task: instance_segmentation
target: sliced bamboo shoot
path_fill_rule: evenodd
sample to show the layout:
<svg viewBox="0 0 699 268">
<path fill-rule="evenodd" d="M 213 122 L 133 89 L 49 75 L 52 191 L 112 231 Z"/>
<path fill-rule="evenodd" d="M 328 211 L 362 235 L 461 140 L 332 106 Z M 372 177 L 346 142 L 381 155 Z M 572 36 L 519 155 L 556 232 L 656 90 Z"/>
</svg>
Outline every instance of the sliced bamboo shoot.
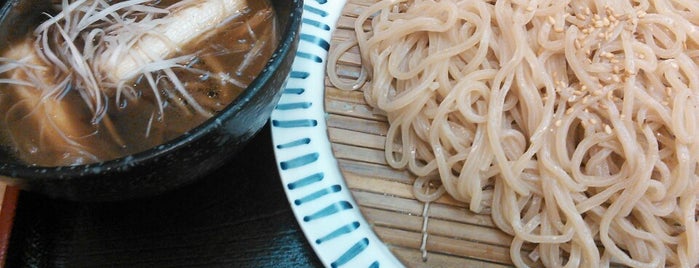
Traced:
<svg viewBox="0 0 699 268">
<path fill-rule="evenodd" d="M 142 36 L 131 50 L 124 50 L 120 52 L 124 57 L 112 57 L 101 69 L 111 76 L 112 81 L 132 80 L 139 72 L 139 67 L 154 61 L 166 59 L 176 53 L 184 46 L 198 39 L 247 8 L 247 0 L 209 0 L 194 4 L 187 4 L 165 17 L 167 23 L 160 25 L 150 34 Z"/>
<path fill-rule="evenodd" d="M 31 86 L 21 85 L 14 85 L 11 90 L 5 92 L 17 101 L 12 110 L 17 112 L 20 117 L 13 120 L 31 120 L 28 125 L 33 127 L 23 133 L 15 133 L 13 140 L 18 144 L 34 144 L 35 147 L 48 149 L 43 151 L 34 151 L 28 148 L 20 149 L 20 159 L 35 159 L 37 164 L 54 165 L 61 163 L 78 163 L 85 162 L 85 157 L 90 158 L 94 157 L 93 153 L 85 150 L 86 146 L 75 139 L 86 135 L 94 131 L 94 127 L 86 120 L 81 120 L 74 115 L 82 113 L 79 107 L 72 106 L 60 99 L 44 95 L 42 90 Z M 3 56 L 12 59 L 23 60 L 26 64 L 41 66 L 42 63 L 36 55 L 31 42 L 23 42 L 16 45 Z M 26 79 L 28 74 L 22 69 L 18 68 L 11 73 L 10 79 L 21 81 Z M 73 148 L 75 149 L 57 156 L 52 156 L 50 151 L 58 148 Z M 32 156 L 28 154 L 43 154 Z M 43 81 L 48 85 L 48 81 Z"/>
<path fill-rule="evenodd" d="M 56 126 L 70 136 L 79 136 L 84 126 L 72 118 L 69 105 L 55 98 L 43 98 L 41 89 L 20 85 L 15 85 L 12 90 L 8 91 L 12 95 L 26 105 L 27 110 L 31 110 L 38 106 L 43 102 L 48 115 L 51 115 L 52 119 Z M 43 64 L 36 55 L 31 43 L 27 42 L 23 42 L 15 46 L 7 52 L 4 56 L 11 59 L 22 59 L 28 64 L 41 66 Z M 22 69 L 16 69 L 9 78 L 16 80 L 25 80 L 27 75 Z M 51 84 L 46 81 L 46 85 Z"/>
</svg>

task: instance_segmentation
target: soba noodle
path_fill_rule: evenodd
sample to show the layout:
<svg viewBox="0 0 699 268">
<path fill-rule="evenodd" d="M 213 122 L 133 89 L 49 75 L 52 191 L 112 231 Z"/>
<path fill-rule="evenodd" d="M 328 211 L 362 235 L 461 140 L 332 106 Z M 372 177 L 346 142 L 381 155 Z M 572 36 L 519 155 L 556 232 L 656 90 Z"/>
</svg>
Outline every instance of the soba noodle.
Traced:
<svg viewBox="0 0 699 268">
<path fill-rule="evenodd" d="M 498 228 L 513 236 L 509 255 L 516 266 L 533 265 L 583 267 L 609 266 L 612 262 L 635 267 L 695 267 L 699 262 L 699 223 L 697 219 L 699 136 L 699 4 L 685 0 L 629 1 L 583 1 L 383 0 L 362 11 L 355 24 L 356 40 L 369 83 L 363 87 L 367 103 L 386 115 L 390 124 L 385 149 L 387 162 L 394 168 L 406 168 L 422 179 L 438 176 L 446 192 L 456 199 L 467 202 L 471 211 L 490 213 Z M 327 73 L 337 86 L 355 90 L 363 86 L 345 82 L 330 65 Z M 353 45 L 344 44 L 330 53 L 331 64 Z M 536 243 L 535 252 L 527 256 L 522 254 L 523 243 Z"/>
</svg>

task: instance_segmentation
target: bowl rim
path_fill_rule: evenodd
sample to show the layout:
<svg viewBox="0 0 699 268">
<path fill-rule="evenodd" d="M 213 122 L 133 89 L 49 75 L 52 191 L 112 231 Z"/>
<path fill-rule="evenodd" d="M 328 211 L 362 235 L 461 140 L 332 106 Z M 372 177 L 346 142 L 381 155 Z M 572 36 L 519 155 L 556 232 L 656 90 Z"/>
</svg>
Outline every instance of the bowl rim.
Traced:
<svg viewBox="0 0 699 268">
<path fill-rule="evenodd" d="M 195 127 L 171 140 L 146 150 L 109 160 L 86 164 L 66 166 L 43 166 L 0 162 L 0 178 L 10 179 L 16 181 L 30 181 L 46 179 L 58 179 L 84 177 L 101 174 L 112 171 L 126 172 L 137 166 L 159 158 L 168 153 L 186 146 L 194 141 L 198 140 L 208 133 L 221 126 L 223 119 L 235 116 L 254 96 L 259 91 L 271 80 L 277 70 L 289 53 L 293 53 L 292 48 L 298 38 L 302 21 L 303 0 L 290 0 L 289 13 L 285 23 L 280 23 L 281 29 L 281 38 L 271 56 L 257 77 L 229 104 L 222 110 Z M 5 19 L 6 9 L 20 0 L 11 0 L 5 2 L 4 6 L 0 7 L 0 23 Z"/>
</svg>

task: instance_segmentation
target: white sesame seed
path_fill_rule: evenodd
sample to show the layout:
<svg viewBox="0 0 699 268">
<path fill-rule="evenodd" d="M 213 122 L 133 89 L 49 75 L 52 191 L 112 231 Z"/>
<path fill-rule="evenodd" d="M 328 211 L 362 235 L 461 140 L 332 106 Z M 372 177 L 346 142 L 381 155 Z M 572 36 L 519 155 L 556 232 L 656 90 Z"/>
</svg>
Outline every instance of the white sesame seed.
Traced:
<svg viewBox="0 0 699 268">
<path fill-rule="evenodd" d="M 621 82 L 621 80 L 619 76 L 615 74 L 613 75 L 612 76 L 612 80 L 617 83 Z"/>
<path fill-rule="evenodd" d="M 646 11 L 640 10 L 637 12 L 637 16 L 640 18 L 646 17 L 644 16 L 648 13 L 644 12 Z"/>
</svg>

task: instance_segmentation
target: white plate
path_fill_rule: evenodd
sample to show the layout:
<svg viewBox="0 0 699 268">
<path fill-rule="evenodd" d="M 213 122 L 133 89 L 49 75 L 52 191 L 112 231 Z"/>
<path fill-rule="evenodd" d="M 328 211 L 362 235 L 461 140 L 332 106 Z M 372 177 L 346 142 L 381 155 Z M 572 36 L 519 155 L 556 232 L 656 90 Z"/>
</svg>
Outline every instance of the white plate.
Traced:
<svg viewBox="0 0 699 268">
<path fill-rule="evenodd" d="M 327 267 L 402 267 L 402 265 L 377 236 L 364 218 L 345 183 L 333 154 L 327 132 L 324 99 L 325 64 L 332 33 L 346 1 L 342 0 L 305 0 L 299 47 L 292 69 L 291 74 L 279 103 L 271 115 L 272 136 L 277 164 L 283 186 L 296 218 L 308 241 L 323 264 Z"/>
</svg>

